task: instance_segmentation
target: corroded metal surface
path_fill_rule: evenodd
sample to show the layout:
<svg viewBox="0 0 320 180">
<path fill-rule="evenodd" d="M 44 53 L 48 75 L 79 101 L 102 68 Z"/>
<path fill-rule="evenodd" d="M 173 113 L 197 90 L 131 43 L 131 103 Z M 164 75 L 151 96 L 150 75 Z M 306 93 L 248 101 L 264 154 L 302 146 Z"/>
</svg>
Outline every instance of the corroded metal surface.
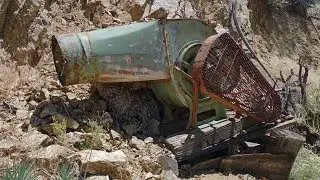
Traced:
<svg viewBox="0 0 320 180">
<path fill-rule="evenodd" d="M 276 120 L 280 117 L 281 111 L 281 104 L 280 97 L 266 80 L 255 66 L 246 56 L 242 50 L 227 32 L 219 35 L 212 36 L 205 41 L 197 55 L 196 62 L 193 67 L 193 77 L 200 82 L 200 91 L 205 94 L 230 107 L 247 115 L 248 115 L 257 120 L 265 122 L 271 122 Z"/>
<path fill-rule="evenodd" d="M 164 143 L 165 143 L 170 150 L 174 153 L 177 160 L 182 161 L 190 158 L 194 155 L 201 152 L 206 150 L 206 149 L 220 145 L 224 142 L 240 135 L 242 128 L 242 124 L 240 120 L 230 121 L 232 120 L 223 120 L 219 122 L 212 122 L 207 124 L 200 128 L 189 133 L 175 135 L 166 139 Z"/>
<path fill-rule="evenodd" d="M 102 29 L 86 32 L 57 35 L 52 38 L 52 47 L 56 68 L 60 81 L 64 85 L 71 85 L 73 84 L 99 82 L 104 83 L 131 82 L 170 79 L 168 64 L 165 57 L 165 52 L 166 48 L 164 44 L 163 28 L 158 20 L 152 21 Z"/>
</svg>

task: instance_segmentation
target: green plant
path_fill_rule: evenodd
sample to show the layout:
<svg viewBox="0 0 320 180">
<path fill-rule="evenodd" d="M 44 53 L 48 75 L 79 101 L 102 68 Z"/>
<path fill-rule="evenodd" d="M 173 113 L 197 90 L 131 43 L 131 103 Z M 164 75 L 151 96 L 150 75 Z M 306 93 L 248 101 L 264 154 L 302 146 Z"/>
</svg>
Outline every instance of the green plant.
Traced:
<svg viewBox="0 0 320 180">
<path fill-rule="evenodd" d="M 104 129 L 102 125 L 101 125 L 96 121 L 92 121 L 91 119 L 88 124 L 89 126 L 89 131 L 90 135 L 86 140 L 87 143 L 91 145 L 89 146 L 94 149 L 101 149 L 103 145 L 103 141 L 104 135 L 105 134 L 107 133 L 105 129 Z"/>
<path fill-rule="evenodd" d="M 36 180 L 41 175 L 41 171 L 39 169 L 38 170 L 34 164 L 14 164 L 13 166 L 9 167 L 6 168 L 4 174 L 1 179 L 4 180 Z"/>
<path fill-rule="evenodd" d="M 62 165 L 61 167 L 60 165 L 59 172 L 59 178 L 56 179 L 58 180 L 72 180 L 76 179 L 75 175 L 72 170 L 72 167 L 69 165 Z"/>
<path fill-rule="evenodd" d="M 297 157 L 290 174 L 290 179 L 293 180 L 318 180 L 320 176 L 320 157 L 309 150 L 305 148 L 301 148 L 301 149 Z"/>
<path fill-rule="evenodd" d="M 91 147 L 90 142 L 86 141 L 81 141 L 83 142 L 76 142 L 74 145 L 74 147 L 80 150 L 84 150 L 92 148 Z"/>
<path fill-rule="evenodd" d="M 307 100 L 305 104 L 303 105 L 299 105 L 298 108 L 297 115 L 296 115 L 300 123 L 306 124 L 312 131 L 316 132 L 320 132 L 320 90 L 319 88 L 315 88 L 311 90 L 310 91 L 307 96 Z"/>
<path fill-rule="evenodd" d="M 52 129 L 53 133 L 57 136 L 58 139 L 63 139 L 65 137 L 67 129 L 67 123 L 64 121 L 60 121 L 62 122 L 55 122 L 51 124 Z"/>
</svg>

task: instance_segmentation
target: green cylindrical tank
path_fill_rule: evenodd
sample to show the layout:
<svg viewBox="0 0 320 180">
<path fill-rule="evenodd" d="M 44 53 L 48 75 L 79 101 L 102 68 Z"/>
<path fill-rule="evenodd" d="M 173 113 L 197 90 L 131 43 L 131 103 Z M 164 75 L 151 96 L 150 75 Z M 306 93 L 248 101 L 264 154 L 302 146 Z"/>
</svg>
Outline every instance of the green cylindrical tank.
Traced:
<svg viewBox="0 0 320 180">
<path fill-rule="evenodd" d="M 185 74 L 190 73 L 193 61 L 203 41 L 210 36 L 216 34 L 215 30 L 202 21 L 194 19 L 168 19 L 166 20 L 155 20 L 127 25 L 102 29 L 88 32 L 75 33 L 53 36 L 52 41 L 52 47 L 56 70 L 62 85 L 69 85 L 83 83 L 111 83 L 130 82 L 149 81 L 157 97 L 167 105 L 174 107 L 186 107 L 191 108 L 193 91 L 191 82 L 185 78 Z M 207 97 L 200 97 L 198 108 L 199 112 L 215 108 L 222 113 L 217 113 L 216 118 L 220 119 L 225 117 L 224 107 Z"/>
</svg>

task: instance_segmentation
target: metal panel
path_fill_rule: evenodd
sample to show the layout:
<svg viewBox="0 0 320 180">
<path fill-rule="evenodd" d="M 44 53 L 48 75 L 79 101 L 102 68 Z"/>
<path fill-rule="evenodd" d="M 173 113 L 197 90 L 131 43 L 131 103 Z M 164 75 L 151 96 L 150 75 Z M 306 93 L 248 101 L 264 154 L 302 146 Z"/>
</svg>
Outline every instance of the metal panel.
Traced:
<svg viewBox="0 0 320 180">
<path fill-rule="evenodd" d="M 170 79 L 168 64 L 165 57 L 165 51 L 163 29 L 158 20 L 153 21 L 103 29 L 87 32 L 69 34 L 54 36 L 52 45 L 56 68 L 59 75 L 60 80 L 63 85 L 67 85 L 80 83 L 97 82 L 111 83 L 116 82 L 128 82 Z"/>
</svg>

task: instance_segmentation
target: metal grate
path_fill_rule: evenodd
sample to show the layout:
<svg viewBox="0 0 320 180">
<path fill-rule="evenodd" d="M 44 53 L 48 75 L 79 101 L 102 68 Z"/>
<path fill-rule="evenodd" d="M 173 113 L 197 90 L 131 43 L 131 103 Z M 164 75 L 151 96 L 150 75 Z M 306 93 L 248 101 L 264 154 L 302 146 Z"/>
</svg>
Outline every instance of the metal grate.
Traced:
<svg viewBox="0 0 320 180">
<path fill-rule="evenodd" d="M 281 113 L 281 104 L 280 97 L 266 80 L 255 66 L 246 56 L 243 51 L 227 32 L 213 37 L 212 38 L 204 43 L 202 50 L 202 63 L 201 77 L 202 83 L 205 87 L 206 93 L 212 94 L 225 100 L 233 106 L 239 108 L 245 112 L 245 113 L 254 117 L 258 117 L 258 120 L 265 121 L 273 121 L 278 119 Z"/>
</svg>

